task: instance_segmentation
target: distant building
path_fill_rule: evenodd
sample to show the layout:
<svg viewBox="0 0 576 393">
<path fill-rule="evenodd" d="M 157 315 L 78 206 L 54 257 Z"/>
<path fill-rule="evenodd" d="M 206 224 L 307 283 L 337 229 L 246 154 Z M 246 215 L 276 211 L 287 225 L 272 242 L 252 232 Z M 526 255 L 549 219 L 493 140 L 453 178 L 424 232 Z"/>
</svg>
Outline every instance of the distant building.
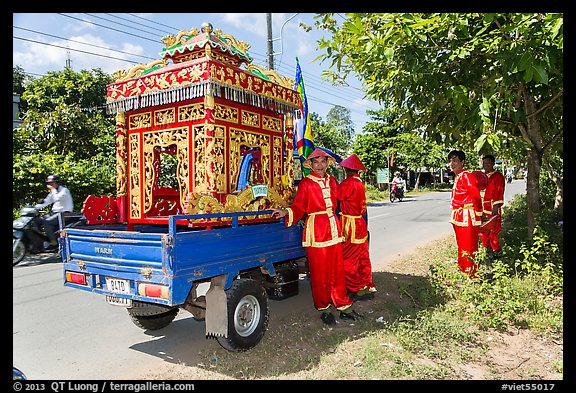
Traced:
<svg viewBox="0 0 576 393">
<path fill-rule="evenodd" d="M 20 100 L 20 96 L 17 94 L 13 94 L 13 128 L 20 128 L 23 122 L 19 117 L 20 107 L 19 109 Z"/>
</svg>

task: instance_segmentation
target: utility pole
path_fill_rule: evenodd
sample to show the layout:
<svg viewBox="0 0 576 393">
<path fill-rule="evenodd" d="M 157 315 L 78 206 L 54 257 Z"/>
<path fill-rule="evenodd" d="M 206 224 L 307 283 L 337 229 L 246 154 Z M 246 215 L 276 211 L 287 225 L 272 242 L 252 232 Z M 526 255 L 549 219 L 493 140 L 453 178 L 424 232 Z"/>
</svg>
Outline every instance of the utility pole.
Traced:
<svg viewBox="0 0 576 393">
<path fill-rule="evenodd" d="M 266 13 L 267 29 L 267 65 L 270 70 L 274 70 L 274 60 L 272 33 L 272 14 L 270 13 Z"/>
<path fill-rule="evenodd" d="M 72 69 L 71 58 L 70 53 L 69 46 L 67 46 L 67 56 L 65 68 L 68 69 Z"/>
</svg>

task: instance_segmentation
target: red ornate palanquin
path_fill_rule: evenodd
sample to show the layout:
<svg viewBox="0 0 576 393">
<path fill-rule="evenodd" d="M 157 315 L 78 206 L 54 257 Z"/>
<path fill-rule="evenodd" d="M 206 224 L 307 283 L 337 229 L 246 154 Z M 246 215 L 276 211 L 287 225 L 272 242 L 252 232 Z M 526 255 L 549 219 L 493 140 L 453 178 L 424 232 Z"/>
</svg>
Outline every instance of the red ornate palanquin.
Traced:
<svg viewBox="0 0 576 393">
<path fill-rule="evenodd" d="M 250 64 L 252 59 L 246 52 L 250 46 L 204 23 L 201 30 L 182 31 L 176 37 L 168 36 L 162 39 L 166 46 L 162 53 L 162 59 L 115 74 L 116 82 L 107 87 L 107 105 L 109 112 L 116 114 L 117 158 L 117 197 L 98 202 L 97 207 L 85 206 L 85 210 L 93 210 L 105 205 L 117 212 L 117 222 L 165 224 L 169 215 L 214 213 L 265 210 L 271 207 L 286 207 L 294 191 L 293 174 L 293 113 L 299 109 L 299 94 L 293 89 L 294 81 L 280 76 L 275 72 Z M 172 173 L 166 173 L 161 160 L 168 155 L 173 157 Z M 204 225 L 219 219 L 191 220 L 192 224 Z M 171 179 L 172 185 L 160 184 L 163 177 Z M 109 217 L 112 215 L 92 213 L 94 217 Z"/>
</svg>

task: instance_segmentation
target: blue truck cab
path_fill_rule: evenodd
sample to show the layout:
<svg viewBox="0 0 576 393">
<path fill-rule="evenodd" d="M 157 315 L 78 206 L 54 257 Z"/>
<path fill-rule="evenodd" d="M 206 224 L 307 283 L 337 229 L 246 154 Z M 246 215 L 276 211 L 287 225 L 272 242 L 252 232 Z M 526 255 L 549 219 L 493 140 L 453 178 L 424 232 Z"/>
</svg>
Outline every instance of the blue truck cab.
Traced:
<svg viewBox="0 0 576 393">
<path fill-rule="evenodd" d="M 81 211 L 86 218 L 85 224 L 61 229 L 60 242 L 65 286 L 102 295 L 109 304 L 125 307 L 134 324 L 144 329 L 160 329 L 168 325 L 182 309 L 191 313 L 194 318 L 206 322 L 206 337 L 215 337 L 224 348 L 235 352 L 253 348 L 262 338 L 268 324 L 270 298 L 280 300 L 298 293 L 298 275 L 307 272 L 301 225 L 286 227 L 284 221 L 273 218 L 270 209 L 288 206 L 294 196 L 300 174 L 298 158 L 294 158 L 294 118 L 299 116 L 300 96 L 294 89 L 294 81 L 252 64 L 248 45 L 204 23 L 201 29 L 192 29 L 161 38 L 165 45 L 161 59 L 114 74 L 115 82 L 107 86 L 107 110 L 116 118 L 116 196 L 87 196 Z"/>
</svg>

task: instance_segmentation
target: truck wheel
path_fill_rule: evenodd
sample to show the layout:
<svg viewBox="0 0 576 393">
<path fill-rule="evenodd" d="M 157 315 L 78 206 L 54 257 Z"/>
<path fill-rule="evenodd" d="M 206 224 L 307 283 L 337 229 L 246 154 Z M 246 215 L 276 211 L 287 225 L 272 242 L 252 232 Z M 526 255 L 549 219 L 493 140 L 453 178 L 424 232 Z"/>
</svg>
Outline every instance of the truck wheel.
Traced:
<svg viewBox="0 0 576 393">
<path fill-rule="evenodd" d="M 135 325 L 145 330 L 159 330 L 169 325 L 174 319 L 178 313 L 179 309 L 159 305 L 136 301 L 132 301 L 132 307 L 126 308 L 132 321 Z"/>
<path fill-rule="evenodd" d="M 254 347 L 259 343 L 268 327 L 269 317 L 268 298 L 265 289 L 258 281 L 250 279 L 236 279 L 229 289 L 225 291 L 227 296 L 228 322 L 228 337 L 217 337 L 219 344 L 224 348 L 230 351 L 237 352 L 245 351 Z"/>
<path fill-rule="evenodd" d="M 26 246 L 24 242 L 20 239 L 13 237 L 13 266 L 17 265 L 23 260 L 26 255 Z"/>
</svg>

